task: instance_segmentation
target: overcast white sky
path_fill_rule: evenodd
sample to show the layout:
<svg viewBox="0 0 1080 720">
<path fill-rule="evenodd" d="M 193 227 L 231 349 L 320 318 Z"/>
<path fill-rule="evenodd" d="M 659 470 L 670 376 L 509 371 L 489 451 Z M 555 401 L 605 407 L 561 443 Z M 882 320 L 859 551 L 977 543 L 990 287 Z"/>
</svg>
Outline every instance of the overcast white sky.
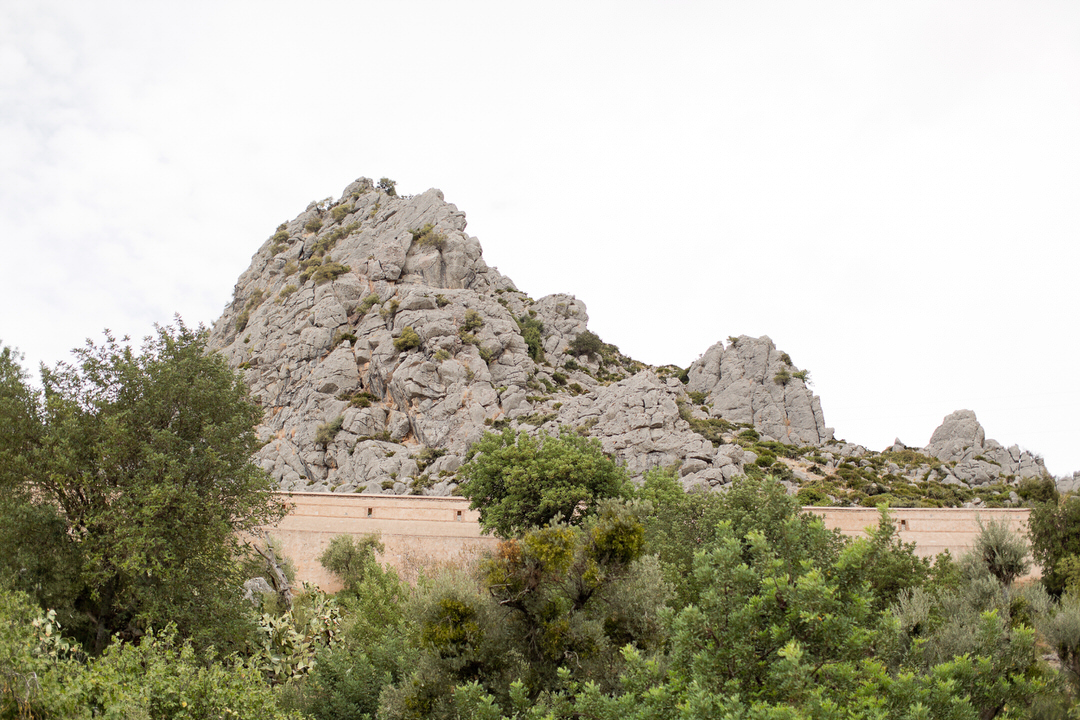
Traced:
<svg viewBox="0 0 1080 720">
<path fill-rule="evenodd" d="M 178 312 L 190 323 L 213 323 L 257 247 L 281 223 L 360 176 L 394 178 L 403 194 L 438 186 L 467 216 L 488 260 L 533 297 L 567 291 L 586 301 L 593 331 L 640 361 L 686 365 L 729 334 L 769 335 L 811 378 L 836 436 L 881 450 L 895 438 L 922 447 L 946 413 L 973 408 L 990 437 L 1040 453 L 1058 476 L 1080 469 L 1078 287 L 1080 220 L 1080 4 L 1073 2 L 540 2 L 149 2 L 2 0 L 0 4 L 0 223 L 4 277 L 0 299 L 0 341 L 24 350 L 28 367 L 54 363 L 104 328 L 139 338 Z"/>
</svg>

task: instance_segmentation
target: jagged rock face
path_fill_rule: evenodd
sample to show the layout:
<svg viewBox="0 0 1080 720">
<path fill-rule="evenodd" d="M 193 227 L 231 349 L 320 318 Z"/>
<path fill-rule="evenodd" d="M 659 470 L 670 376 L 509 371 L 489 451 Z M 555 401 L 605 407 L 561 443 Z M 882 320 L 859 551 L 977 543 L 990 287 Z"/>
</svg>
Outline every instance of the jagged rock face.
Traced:
<svg viewBox="0 0 1080 720">
<path fill-rule="evenodd" d="M 314 203 L 265 242 L 237 283 L 233 300 L 212 330 L 211 344 L 239 369 L 264 409 L 257 460 L 285 489 L 350 492 L 446 494 L 451 491 L 468 447 L 486 432 L 507 425 L 525 431 L 554 433 L 564 426 L 595 438 L 637 478 L 656 466 L 678 466 L 686 487 L 721 488 L 755 457 L 736 444 L 707 439 L 690 428 L 687 418 L 707 419 L 706 408 L 691 406 L 685 387 L 671 368 L 648 368 L 603 345 L 602 352 L 573 356 L 568 348 L 588 326 L 586 306 L 571 295 L 553 295 L 534 301 L 484 262 L 479 242 L 465 233 L 465 217 L 435 189 L 414 197 L 391 197 L 362 178 L 349 186 L 338 200 Z M 711 415 L 758 426 L 762 432 L 784 442 L 816 443 L 832 434 L 823 424 L 819 402 L 798 378 L 783 386 L 767 383 L 782 362 L 770 339 L 743 338 L 738 349 L 711 348 L 690 376 L 715 400 Z"/>
<path fill-rule="evenodd" d="M 1066 476 L 1059 478 L 1056 482 L 1057 488 L 1060 493 L 1075 493 L 1080 492 L 1080 471 L 1076 471 L 1070 476 Z"/>
<path fill-rule="evenodd" d="M 943 423 L 934 431 L 924 453 L 951 465 L 945 472 L 970 485 L 981 485 L 997 481 L 1003 476 L 1015 478 L 1024 478 L 1048 475 L 1043 459 L 1021 449 L 1016 445 L 1006 448 L 994 440 L 987 440 L 983 428 L 972 410 L 957 410 L 944 418 Z"/>
<path fill-rule="evenodd" d="M 687 390 L 706 393 L 711 404 L 710 415 L 733 422 L 751 424 L 761 432 L 780 442 L 793 445 L 820 445 L 832 439 L 834 430 L 825 426 L 819 398 L 806 388 L 805 375 L 796 369 L 786 353 L 778 352 L 771 339 L 766 336 L 759 338 L 741 337 L 733 339 L 725 351 L 724 342 L 718 342 L 690 367 Z"/>
<path fill-rule="evenodd" d="M 775 442 L 802 447 L 800 459 L 783 459 L 793 481 L 814 483 L 855 463 L 866 468 L 875 456 L 863 447 L 836 440 L 824 421 L 820 401 L 806 386 L 806 377 L 770 339 L 742 336 L 713 346 L 684 373 L 672 366 L 652 368 L 627 358 L 611 345 L 580 343 L 589 321 L 584 303 L 563 293 L 533 300 L 484 261 L 478 240 L 465 234 L 465 217 L 435 189 L 413 197 L 392 197 L 362 178 L 351 184 L 338 200 L 312 204 L 264 243 L 236 285 L 233 301 L 213 327 L 210 344 L 239 369 L 265 412 L 259 435 L 265 443 L 255 458 L 286 490 L 443 494 L 451 492 L 468 447 L 486 432 L 506 426 L 529 433 L 557 433 L 562 427 L 593 437 L 637 479 L 653 467 L 678 467 L 684 486 L 718 490 L 762 459 L 754 452 L 775 452 Z M 970 486 L 1046 473 L 1040 458 L 989 440 L 970 410 L 948 416 L 925 451 L 941 461 L 940 482 Z M 926 479 L 932 470 L 928 463 L 903 469 L 889 462 L 886 475 Z M 908 449 L 898 440 L 891 449 L 899 453 Z"/>
</svg>

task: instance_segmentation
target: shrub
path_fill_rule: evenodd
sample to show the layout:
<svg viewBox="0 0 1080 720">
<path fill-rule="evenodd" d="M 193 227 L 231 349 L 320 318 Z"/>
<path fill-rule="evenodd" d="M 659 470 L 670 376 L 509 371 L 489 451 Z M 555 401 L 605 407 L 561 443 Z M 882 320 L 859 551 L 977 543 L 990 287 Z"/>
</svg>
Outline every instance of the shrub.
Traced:
<svg viewBox="0 0 1080 720">
<path fill-rule="evenodd" d="M 277 302 L 280 303 L 298 289 L 295 284 L 288 284 L 280 291 L 278 297 Z"/>
<path fill-rule="evenodd" d="M 305 231 L 313 233 L 317 232 L 322 226 L 322 220 L 317 217 L 309 219 L 305 224 L 304 229 Z"/>
<path fill-rule="evenodd" d="M 802 370 L 792 373 L 792 377 L 799 379 L 805 383 L 809 384 L 810 380 L 809 378 L 810 374 L 808 370 Z"/>
<path fill-rule="evenodd" d="M 400 336 L 394 340 L 394 346 L 399 351 L 405 351 L 417 348 L 421 345 L 421 339 L 411 326 L 405 326 L 402 330 Z"/>
<path fill-rule="evenodd" d="M 450 359 L 451 357 L 450 353 L 445 349 L 440 348 L 434 355 L 434 359 L 440 362 Z"/>
<path fill-rule="evenodd" d="M 568 376 L 560 372 L 556 371 L 552 373 L 552 379 L 559 385 L 565 386 L 568 380 Z"/>
<path fill-rule="evenodd" d="M 446 305 L 450 304 L 451 301 L 441 294 L 436 294 L 436 303 L 439 308 L 445 307 Z"/>
<path fill-rule="evenodd" d="M 327 257 L 323 257 L 321 261 L 317 258 L 312 258 L 304 262 L 304 269 L 300 277 L 301 281 L 305 282 L 312 278 L 315 282 L 317 286 L 337 278 L 350 270 L 349 266 L 331 260 Z"/>
<path fill-rule="evenodd" d="M 396 188 L 396 182 L 386 177 L 382 177 L 377 184 L 377 189 L 392 197 L 397 197 Z"/>
<path fill-rule="evenodd" d="M 353 208 L 351 204 L 342 204 L 335 207 L 331 210 L 331 216 L 335 222 L 339 222 L 352 212 Z"/>
<path fill-rule="evenodd" d="M 470 332 L 476 330 L 483 326 L 484 322 L 482 317 L 475 309 L 467 309 L 465 315 L 465 319 L 461 327 L 463 331 Z"/>
<path fill-rule="evenodd" d="M 343 331 L 338 331 L 333 338 L 332 346 L 336 347 L 341 343 L 348 340 L 350 343 L 355 344 L 357 340 L 357 336 L 351 332 Z"/>
<path fill-rule="evenodd" d="M 542 321 L 531 316 L 522 318 L 515 318 L 520 331 L 528 349 L 529 356 L 536 362 L 543 362 L 544 358 L 544 352 L 542 346 L 542 335 L 544 327 Z"/>
<path fill-rule="evenodd" d="M 288 276 L 296 272 L 299 268 L 299 267 L 295 260 L 289 260 L 283 268 L 282 271 L 283 275 L 287 277 Z"/>
<path fill-rule="evenodd" d="M 791 380 L 792 376 L 790 372 L 785 368 L 783 368 L 775 374 L 773 379 L 774 383 L 784 386 Z"/>
<path fill-rule="evenodd" d="M 706 393 L 702 391 L 690 391 L 687 393 L 690 398 L 692 403 L 696 405 L 701 405 L 705 403 L 706 397 Z"/>
<path fill-rule="evenodd" d="M 333 420 L 319 425 L 316 432 L 315 440 L 316 444 L 325 446 L 332 442 L 337 433 L 342 429 L 344 417 L 339 416 Z"/>
<path fill-rule="evenodd" d="M 380 299 L 377 293 L 372 293 L 365 298 L 357 308 L 357 311 L 361 317 L 366 314 L 374 305 L 379 303 Z"/>
<path fill-rule="evenodd" d="M 569 352 L 575 356 L 585 355 L 592 358 L 603 350 L 603 343 L 598 336 L 590 331 L 586 330 L 576 335 L 568 347 Z"/>
<path fill-rule="evenodd" d="M 384 304 L 380 311 L 380 317 L 387 321 L 395 315 L 400 305 L 400 301 L 395 297 L 388 302 Z"/>
<path fill-rule="evenodd" d="M 436 232 L 432 223 L 428 223 L 419 229 L 410 230 L 413 242 L 420 246 L 429 246 L 441 250 L 445 247 L 446 237 L 443 233 Z"/>
<path fill-rule="evenodd" d="M 779 357 L 781 362 L 789 366 L 793 365 L 789 354 L 785 352 L 781 352 Z"/>
</svg>

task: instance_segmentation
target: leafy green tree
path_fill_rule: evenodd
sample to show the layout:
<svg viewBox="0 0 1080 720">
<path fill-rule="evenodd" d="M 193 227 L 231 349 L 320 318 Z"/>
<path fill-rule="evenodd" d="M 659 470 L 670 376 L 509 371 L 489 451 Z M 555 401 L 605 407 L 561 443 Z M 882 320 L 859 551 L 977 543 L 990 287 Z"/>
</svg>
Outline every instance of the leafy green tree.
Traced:
<svg viewBox="0 0 1080 720">
<path fill-rule="evenodd" d="M 1033 504 L 1029 520 L 1029 530 L 1033 556 L 1042 569 L 1044 585 L 1051 594 L 1060 595 L 1065 589 L 1068 582 L 1071 558 L 1080 558 L 1080 495 L 1064 495 L 1057 500 Z"/>
<path fill-rule="evenodd" d="M 622 468 L 604 454 L 598 441 L 582 437 L 565 429 L 557 436 L 532 437 L 509 428 L 500 434 L 488 433 L 470 448 L 458 477 L 463 479 L 458 491 L 472 501 L 470 507 L 480 511 L 480 522 L 484 530 L 505 538 L 541 526 L 559 517 L 572 524 L 579 524 L 601 498 L 625 496 L 628 492 L 626 475 Z"/>
<path fill-rule="evenodd" d="M 242 642 L 252 626 L 239 598 L 241 535 L 279 518 L 285 510 L 272 499 L 272 479 L 249 460 L 257 445 L 253 430 L 261 411 L 249 398 L 246 387 L 221 356 L 206 352 L 206 330 L 189 328 L 177 319 L 176 327 L 159 327 L 138 353 L 106 333 L 105 343 L 75 350 L 76 362 L 42 369 L 44 391 L 32 413 L 23 413 L 17 436 L 27 438 L 15 452 L 19 476 L 6 478 L 22 502 L 4 518 L 15 526 L 5 531 L 5 540 L 22 538 L 35 524 L 50 528 L 51 558 L 76 577 L 70 589 L 70 613 L 83 619 L 82 637 L 92 653 L 100 653 L 114 634 L 136 639 L 150 626 L 172 622 L 200 648 L 213 644 L 223 650 Z M 22 574 L 9 555 L 0 559 L 8 577 Z M 12 384 L 9 357 L 6 386 Z"/>
</svg>

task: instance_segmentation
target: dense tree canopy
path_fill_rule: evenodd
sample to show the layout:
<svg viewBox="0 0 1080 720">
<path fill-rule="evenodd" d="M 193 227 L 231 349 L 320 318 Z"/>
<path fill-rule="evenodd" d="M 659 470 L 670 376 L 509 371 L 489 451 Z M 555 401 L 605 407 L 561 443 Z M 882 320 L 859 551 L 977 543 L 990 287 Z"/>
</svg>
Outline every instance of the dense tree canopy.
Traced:
<svg viewBox="0 0 1080 720">
<path fill-rule="evenodd" d="M 504 538 L 541 526 L 559 517 L 572 524 L 578 524 L 600 498 L 623 496 L 628 491 L 625 471 L 603 453 L 598 441 L 564 430 L 557 436 L 534 437 L 507 428 L 500 434 L 488 433 L 468 450 L 466 464 L 459 470 L 458 477 L 463 480 L 458 491 L 471 499 L 471 507 L 480 511 L 480 521 L 485 530 Z"/>
<path fill-rule="evenodd" d="M 220 355 L 206 353 L 206 331 L 189 328 L 179 321 L 174 327 L 160 327 L 138 353 L 107 333 L 104 341 L 75 351 L 76 362 L 42 370 L 43 392 L 31 390 L 13 352 L 6 350 L 0 358 L 0 377 L 4 392 L 0 405 L 4 427 L 4 483 L 11 495 L 0 509 L 0 571 L 10 585 L 65 610 L 72 630 L 81 630 L 90 650 L 100 652 L 114 633 L 136 638 L 149 626 L 175 621 L 182 635 L 201 645 L 227 645 L 241 640 L 245 624 L 238 604 L 240 535 L 277 517 L 282 509 L 271 504 L 271 479 L 249 459 L 257 444 L 253 431 L 261 411 L 248 397 L 246 388 Z"/>
</svg>

